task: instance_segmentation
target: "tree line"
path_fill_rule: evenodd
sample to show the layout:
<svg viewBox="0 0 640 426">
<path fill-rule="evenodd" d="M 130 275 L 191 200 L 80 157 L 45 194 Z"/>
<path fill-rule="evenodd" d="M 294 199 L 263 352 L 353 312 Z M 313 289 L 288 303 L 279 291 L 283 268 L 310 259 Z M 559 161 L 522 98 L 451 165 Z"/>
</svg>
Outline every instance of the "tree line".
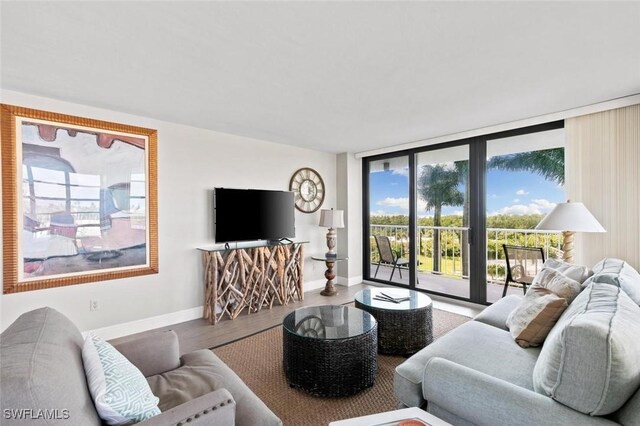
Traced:
<svg viewBox="0 0 640 426">
<path fill-rule="evenodd" d="M 540 214 L 520 215 L 512 215 L 503 214 L 499 215 L 487 216 L 487 228 L 494 228 L 519 229 L 534 229 L 537 224 L 541 221 L 544 215 Z M 434 225 L 434 217 L 418 217 L 417 222 L 418 226 L 430 226 L 459 227 L 463 227 L 463 217 L 459 215 L 446 215 L 441 217 L 440 221 L 440 225 Z M 410 218 L 406 215 L 393 215 L 391 216 L 370 216 L 370 225 L 387 225 L 408 226 Z"/>
</svg>

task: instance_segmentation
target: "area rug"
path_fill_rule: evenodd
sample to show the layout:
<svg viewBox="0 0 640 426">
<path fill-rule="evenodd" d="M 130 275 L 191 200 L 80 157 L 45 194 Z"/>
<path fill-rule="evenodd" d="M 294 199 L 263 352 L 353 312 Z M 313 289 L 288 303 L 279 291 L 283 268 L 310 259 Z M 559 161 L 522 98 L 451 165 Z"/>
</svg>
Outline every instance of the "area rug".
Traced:
<svg viewBox="0 0 640 426">
<path fill-rule="evenodd" d="M 282 365 L 282 330 L 279 326 L 235 342 L 213 349 L 214 353 L 224 361 L 247 385 L 286 425 L 324 426 L 333 421 L 398 409 L 399 402 L 395 399 L 393 389 L 393 378 L 395 367 L 404 361 L 406 357 L 378 355 L 378 375 L 372 387 L 350 397 L 334 398 L 315 397 L 298 390 L 289 387 L 285 377 Z M 445 311 L 433 309 L 434 337 L 436 339 L 452 329 L 470 320 L 470 318 Z"/>
</svg>

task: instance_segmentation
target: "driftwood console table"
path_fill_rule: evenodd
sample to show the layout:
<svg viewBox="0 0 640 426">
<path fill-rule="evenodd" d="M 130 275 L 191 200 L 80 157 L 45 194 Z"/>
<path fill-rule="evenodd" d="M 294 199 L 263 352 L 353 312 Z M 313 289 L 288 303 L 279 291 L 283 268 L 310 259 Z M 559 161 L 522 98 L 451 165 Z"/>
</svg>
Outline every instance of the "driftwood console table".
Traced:
<svg viewBox="0 0 640 426">
<path fill-rule="evenodd" d="M 250 314 L 259 311 L 263 308 L 271 309 L 274 304 L 285 305 L 293 301 L 303 301 L 303 291 L 304 245 L 307 241 L 295 242 L 288 244 L 257 243 L 249 245 L 240 245 L 229 248 L 219 246 L 211 248 L 199 248 L 203 255 L 205 292 L 203 317 L 214 324 L 225 316 L 234 319 L 246 308 Z"/>
</svg>

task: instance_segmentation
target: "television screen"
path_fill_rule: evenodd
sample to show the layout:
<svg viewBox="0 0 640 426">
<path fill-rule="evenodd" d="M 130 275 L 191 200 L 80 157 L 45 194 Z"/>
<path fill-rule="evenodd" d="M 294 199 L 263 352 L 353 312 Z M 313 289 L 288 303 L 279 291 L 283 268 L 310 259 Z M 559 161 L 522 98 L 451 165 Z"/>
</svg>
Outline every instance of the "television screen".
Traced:
<svg viewBox="0 0 640 426">
<path fill-rule="evenodd" d="M 214 193 L 215 237 L 216 242 L 223 242 L 261 240 L 277 240 L 283 238 L 295 238 L 294 199 L 294 192 L 263 190 L 215 188 Z"/>
</svg>

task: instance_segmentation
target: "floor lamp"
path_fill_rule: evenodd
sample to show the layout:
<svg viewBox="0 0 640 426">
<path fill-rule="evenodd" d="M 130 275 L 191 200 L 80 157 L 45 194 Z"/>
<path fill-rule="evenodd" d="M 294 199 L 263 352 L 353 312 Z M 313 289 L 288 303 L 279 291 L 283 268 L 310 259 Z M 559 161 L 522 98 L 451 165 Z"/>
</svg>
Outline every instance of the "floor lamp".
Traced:
<svg viewBox="0 0 640 426">
<path fill-rule="evenodd" d="M 575 232 L 607 232 L 597 220 L 581 202 L 572 202 L 568 201 L 565 203 L 558 203 L 536 227 L 536 230 L 562 231 L 563 237 L 563 260 L 569 263 L 573 263 L 574 236 Z"/>
</svg>

